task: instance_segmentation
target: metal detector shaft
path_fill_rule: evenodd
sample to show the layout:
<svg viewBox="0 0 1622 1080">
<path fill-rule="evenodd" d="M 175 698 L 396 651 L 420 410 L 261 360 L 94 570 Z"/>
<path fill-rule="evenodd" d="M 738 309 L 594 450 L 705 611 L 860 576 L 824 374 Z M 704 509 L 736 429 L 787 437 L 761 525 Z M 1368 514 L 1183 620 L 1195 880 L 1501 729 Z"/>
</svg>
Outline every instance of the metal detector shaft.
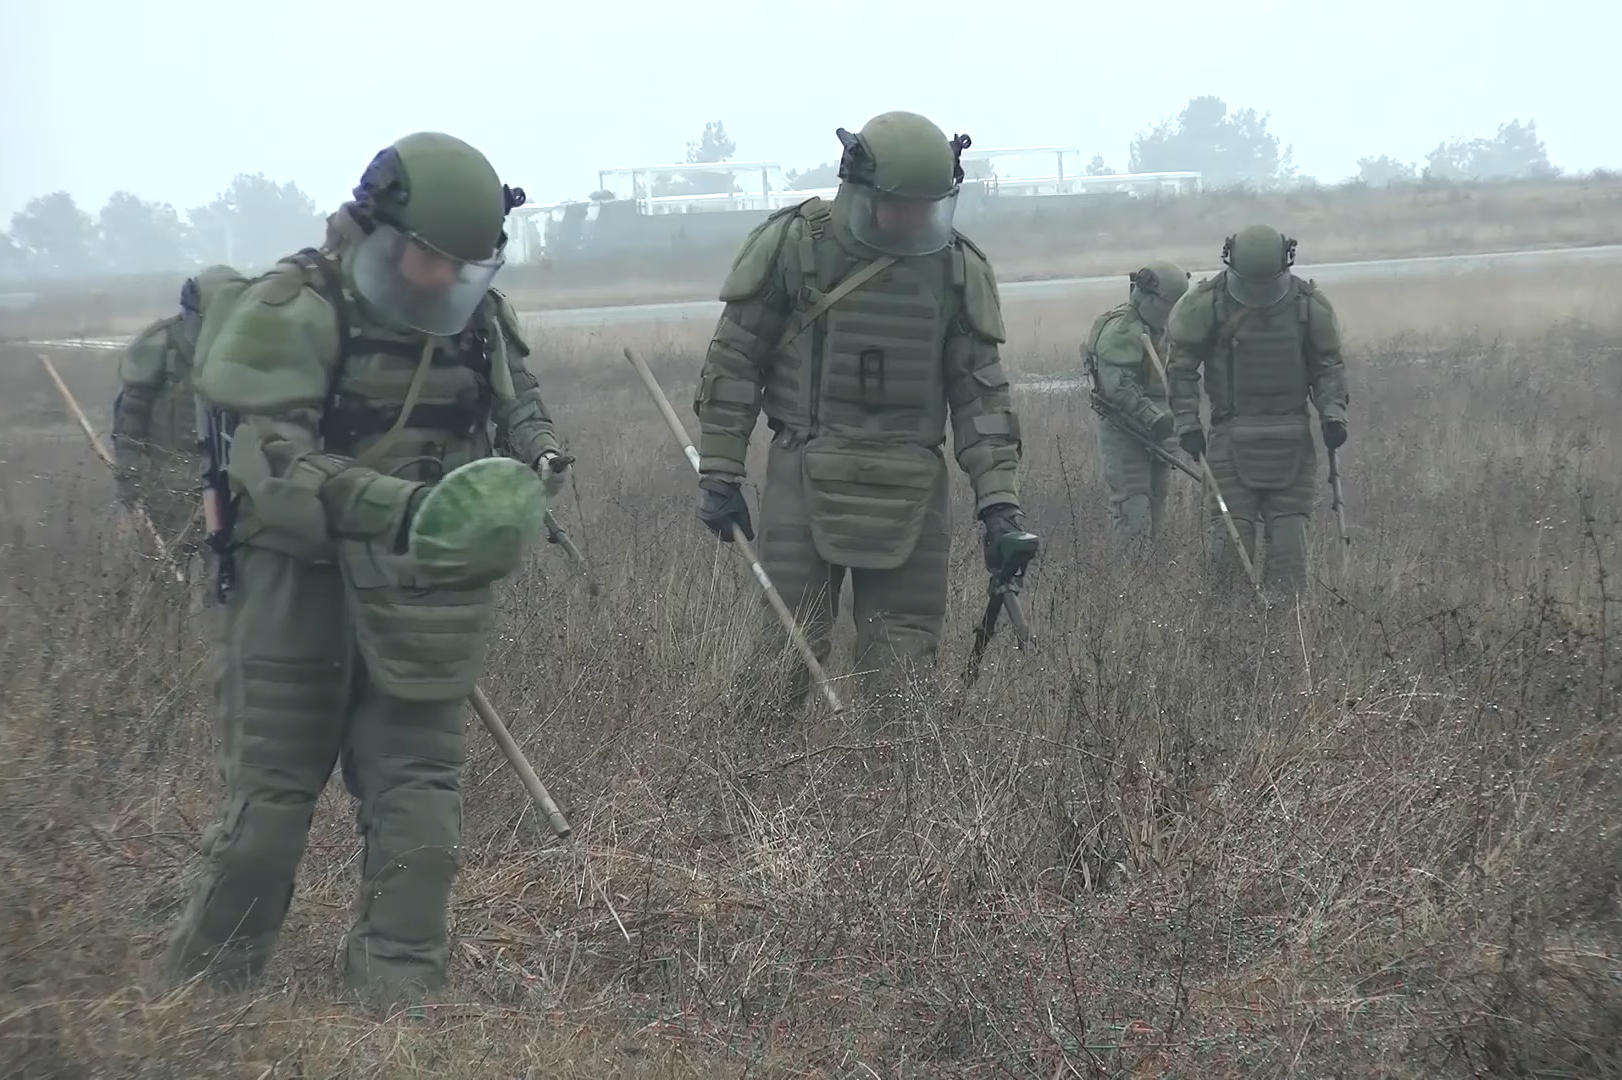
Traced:
<svg viewBox="0 0 1622 1080">
<path fill-rule="evenodd" d="M 549 794 L 528 760 L 498 715 L 481 688 L 476 686 L 469 698 L 474 710 L 503 753 L 512 769 L 516 772 L 539 812 L 545 816 L 555 834 L 562 840 L 567 840 L 573 832 L 571 826 Z"/>
<path fill-rule="evenodd" d="M 1249 580 L 1257 590 L 1261 592 L 1261 582 L 1231 515 L 1218 483 L 1210 467 L 1207 453 L 1199 456 L 1199 462 L 1205 482 L 1209 485 L 1228 533 Z M 1148 334 L 1141 334 L 1140 338 L 1157 376 L 1170 393 L 1169 377 Z"/>
<path fill-rule="evenodd" d="M 96 454 L 116 476 L 119 470 L 112 456 L 103 443 L 77 402 L 75 397 L 48 357 L 38 353 L 38 359 L 55 385 L 64 403 L 83 431 Z M 136 500 L 130 508 L 150 538 L 161 558 L 168 558 L 170 550 L 144 506 Z M 185 576 L 182 569 L 176 565 L 173 570 L 177 581 L 183 581 Z"/>
<path fill-rule="evenodd" d="M 843 705 L 811 648 L 744 535 L 733 525 L 731 539 L 749 563 L 752 573 L 763 590 L 771 607 L 785 628 L 829 705 L 836 712 L 843 712 Z M 700 473 L 700 456 L 688 436 L 685 428 L 646 363 L 634 349 L 628 346 L 624 350 L 624 355 L 637 371 L 695 472 Z"/>
<path fill-rule="evenodd" d="M 1336 514 L 1339 535 L 1343 544 L 1350 545 L 1350 539 L 1346 523 L 1344 500 L 1338 468 L 1336 450 L 1330 448 L 1327 452 L 1329 469 L 1329 482 L 1332 494 L 1333 508 Z"/>
</svg>

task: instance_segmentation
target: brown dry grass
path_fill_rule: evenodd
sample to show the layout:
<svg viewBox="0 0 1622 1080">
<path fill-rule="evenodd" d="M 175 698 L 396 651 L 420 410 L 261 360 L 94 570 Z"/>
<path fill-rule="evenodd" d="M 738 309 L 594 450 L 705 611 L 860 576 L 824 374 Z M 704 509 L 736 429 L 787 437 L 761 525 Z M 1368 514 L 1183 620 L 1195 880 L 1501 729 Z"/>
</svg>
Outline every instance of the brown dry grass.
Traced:
<svg viewBox="0 0 1622 1080">
<path fill-rule="evenodd" d="M 1421 1077 L 1622 1075 L 1622 781 L 1616 747 L 1618 495 L 1622 495 L 1622 334 L 1529 282 L 1503 278 L 1438 324 L 1399 294 L 1337 297 L 1353 337 L 1351 442 L 1342 455 L 1355 544 L 1339 550 L 1326 508 L 1315 519 L 1317 593 L 1298 609 L 1266 611 L 1210 593 L 1199 575 L 1192 492 L 1180 490 L 1167 543 L 1153 566 L 1110 555 L 1088 407 L 1074 396 L 1023 392 L 1030 518 L 1046 542 L 1028 597 L 1041 648 L 1022 656 L 1001 641 L 973 689 L 957 683 L 984 583 L 961 489 L 949 635 L 937 684 L 921 688 L 916 719 L 883 735 L 884 764 L 870 775 L 856 763 L 865 737 L 818 714 L 781 737 L 768 716 L 719 712 L 754 601 L 746 574 L 691 523 L 691 478 L 612 339 L 549 341 L 538 370 L 580 464 L 578 493 L 560 515 L 610 584 L 592 601 L 550 549 L 503 594 L 504 632 L 485 684 L 577 828 L 581 855 L 559 852 L 477 727 L 466 782 L 469 863 L 455 895 L 455 984 L 462 1003 L 415 1022 L 342 1005 L 333 982 L 357 851 L 341 787 L 324 798 L 281 949 L 267 985 L 251 999 L 159 992 L 148 981 L 216 796 L 198 628 L 181 623 L 177 598 L 130 554 L 105 481 L 69 430 L 50 425 L 51 388 L 17 356 L 6 357 L 1 612 L 0 1056 L 15 1077 L 612 1076 Z M 641 341 L 684 417 L 702 337 Z M 1075 322 L 1026 326 L 1010 365 L 1031 372 L 1074 350 Z M 106 355 L 61 364 L 89 405 L 108 399 Z"/>
<path fill-rule="evenodd" d="M 1252 221 L 1264 220 L 1300 239 L 1303 263 L 1622 243 L 1622 177 L 1599 174 L 1553 181 L 1398 186 L 1388 189 L 1351 185 L 1278 193 L 1207 193 L 1194 198 L 1129 200 L 1074 210 L 1021 213 L 1002 213 L 993 225 L 965 225 L 973 239 L 989 253 L 1003 282 L 1072 276 L 1125 274 L 1152 255 L 1202 267 L 1215 264 L 1223 237 Z M 501 285 L 524 310 L 712 299 L 736 252 L 729 246 L 507 268 Z M 19 339 L 132 332 L 174 306 L 178 275 L 46 287 L 32 311 L 0 313 L 0 338 Z"/>
</svg>

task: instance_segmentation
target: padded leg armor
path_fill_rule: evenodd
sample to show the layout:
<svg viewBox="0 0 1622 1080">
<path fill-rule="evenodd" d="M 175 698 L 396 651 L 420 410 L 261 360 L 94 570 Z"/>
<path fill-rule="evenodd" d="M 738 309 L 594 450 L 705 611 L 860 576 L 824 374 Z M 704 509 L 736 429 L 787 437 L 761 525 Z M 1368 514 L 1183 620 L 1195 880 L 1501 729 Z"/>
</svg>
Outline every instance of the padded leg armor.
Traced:
<svg viewBox="0 0 1622 1080">
<path fill-rule="evenodd" d="M 1162 527 L 1169 482 L 1169 467 L 1149 454 L 1138 441 L 1107 422 L 1099 422 L 1098 427 L 1098 442 L 1105 481 L 1109 491 L 1109 517 L 1113 535 L 1119 541 L 1125 543 L 1158 535 Z"/>
</svg>

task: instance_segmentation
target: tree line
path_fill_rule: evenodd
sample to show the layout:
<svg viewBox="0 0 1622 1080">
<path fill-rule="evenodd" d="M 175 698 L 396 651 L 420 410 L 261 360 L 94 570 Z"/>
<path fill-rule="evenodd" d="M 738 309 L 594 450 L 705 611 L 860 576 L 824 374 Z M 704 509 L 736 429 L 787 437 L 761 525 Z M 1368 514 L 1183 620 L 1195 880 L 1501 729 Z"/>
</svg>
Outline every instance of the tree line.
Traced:
<svg viewBox="0 0 1622 1080">
<path fill-rule="evenodd" d="M 128 191 L 116 191 L 95 216 L 86 211 L 64 190 L 37 197 L 12 216 L 9 230 L 0 234 L 0 278 L 42 279 L 103 274 L 144 274 L 222 262 L 244 267 L 267 265 L 298 244 L 316 242 L 323 233 L 324 214 L 293 182 L 277 183 L 257 173 L 239 175 L 212 202 L 180 213 L 168 203 L 143 199 Z M 1178 115 L 1156 122 L 1131 140 L 1125 172 L 1198 171 L 1206 187 L 1286 187 L 1316 182 L 1298 174 L 1291 147 L 1267 129 L 1270 116 L 1249 108 L 1231 110 L 1218 96 L 1193 97 Z M 1386 155 L 1360 158 L 1353 181 L 1382 186 L 1406 182 L 1547 178 L 1557 176 L 1532 120 L 1500 124 L 1494 135 L 1441 141 L 1421 162 L 1403 162 Z M 685 161 L 696 164 L 732 161 L 738 149 L 720 120 L 708 122 L 698 140 L 687 143 Z M 653 195 L 724 193 L 736 188 L 728 174 L 696 172 L 655 181 Z M 784 174 L 789 186 L 800 191 L 837 185 L 837 163 L 825 163 Z M 1085 167 L 1090 176 L 1117 174 L 1099 153 Z M 993 175 L 987 161 L 965 163 L 971 179 Z M 615 198 L 615 192 L 598 191 L 591 199 Z"/>
<path fill-rule="evenodd" d="M 217 198 L 182 215 L 171 204 L 142 198 L 128 191 L 116 191 L 95 216 L 80 207 L 68 192 L 59 191 L 34 198 L 11 218 L 10 228 L 0 235 L 0 275 L 43 279 L 104 274 L 145 274 L 214 263 L 249 267 L 267 265 L 288 252 L 290 245 L 320 242 L 326 217 L 295 183 L 277 183 L 258 173 L 238 175 Z"/>
</svg>

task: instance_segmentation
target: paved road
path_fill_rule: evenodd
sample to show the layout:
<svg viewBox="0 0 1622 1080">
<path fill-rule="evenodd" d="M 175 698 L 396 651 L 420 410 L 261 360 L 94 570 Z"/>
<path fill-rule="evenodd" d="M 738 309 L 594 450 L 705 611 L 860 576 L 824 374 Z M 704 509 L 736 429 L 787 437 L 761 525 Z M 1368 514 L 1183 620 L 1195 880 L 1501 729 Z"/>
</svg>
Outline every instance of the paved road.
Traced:
<svg viewBox="0 0 1622 1080">
<path fill-rule="evenodd" d="M 1344 282 L 1410 277 L 1448 276 L 1509 267 L 1532 269 L 1622 263 L 1622 244 L 1579 248 L 1545 249 L 1493 253 L 1448 255 L 1297 265 L 1296 272 L 1329 285 Z M 539 322 L 542 327 L 584 327 L 693 321 L 713 324 L 723 305 L 712 300 L 668 303 L 525 311 L 519 315 Z M 1054 299 L 1102 288 L 1120 289 L 1121 274 L 1005 283 L 1001 287 L 1005 302 Z M 113 339 L 40 341 L 29 344 L 66 348 L 119 349 L 130 339 Z M 1215 272 L 1214 267 L 1193 269 L 1195 278 Z"/>
</svg>

